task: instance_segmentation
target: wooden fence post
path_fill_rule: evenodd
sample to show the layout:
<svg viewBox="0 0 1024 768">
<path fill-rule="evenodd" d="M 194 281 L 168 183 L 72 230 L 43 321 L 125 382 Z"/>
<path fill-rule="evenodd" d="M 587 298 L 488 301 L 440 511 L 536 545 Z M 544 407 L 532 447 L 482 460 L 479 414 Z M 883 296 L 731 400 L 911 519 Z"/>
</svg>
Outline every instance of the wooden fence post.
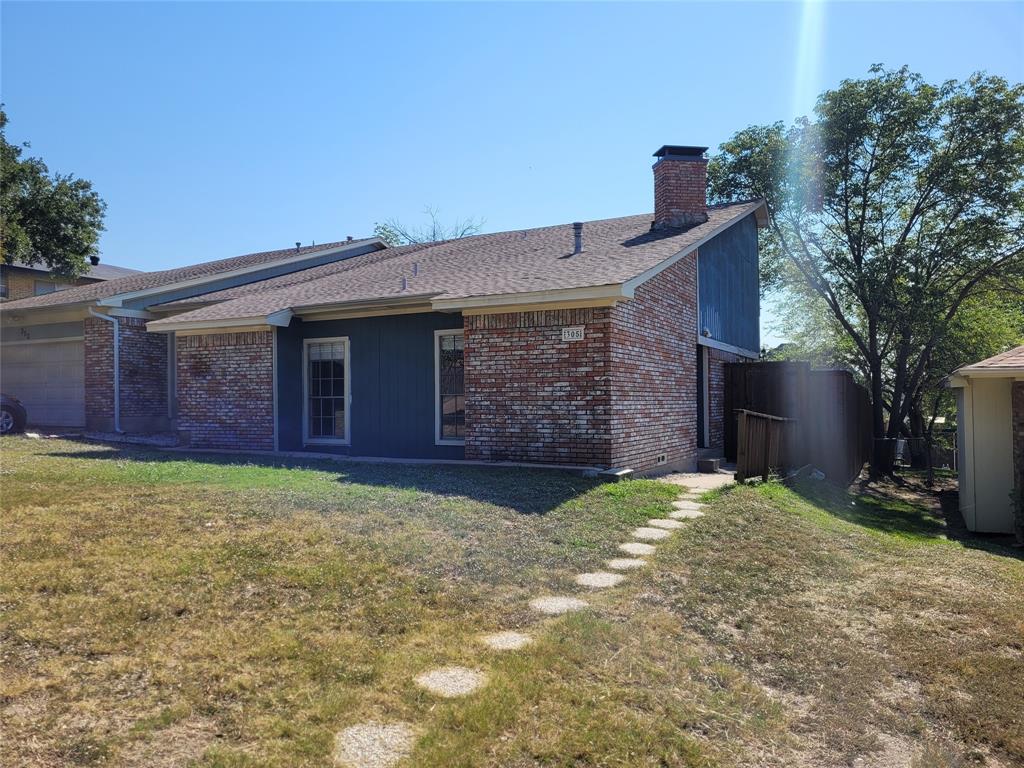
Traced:
<svg viewBox="0 0 1024 768">
<path fill-rule="evenodd" d="M 747 414 L 745 410 L 738 410 L 737 431 L 737 471 L 735 477 L 736 481 L 742 483 L 746 478 L 744 472 L 747 460 Z"/>
</svg>

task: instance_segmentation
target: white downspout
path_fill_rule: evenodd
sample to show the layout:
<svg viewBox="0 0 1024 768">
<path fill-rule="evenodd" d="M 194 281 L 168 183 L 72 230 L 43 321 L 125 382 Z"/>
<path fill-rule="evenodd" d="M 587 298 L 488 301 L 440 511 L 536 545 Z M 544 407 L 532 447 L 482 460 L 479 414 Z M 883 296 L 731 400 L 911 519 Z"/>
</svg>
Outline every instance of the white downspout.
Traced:
<svg viewBox="0 0 1024 768">
<path fill-rule="evenodd" d="M 114 431 L 121 434 L 120 419 L 119 374 L 119 323 L 116 317 L 97 312 L 94 307 L 89 307 L 89 314 L 94 317 L 113 323 L 113 409 Z"/>
</svg>

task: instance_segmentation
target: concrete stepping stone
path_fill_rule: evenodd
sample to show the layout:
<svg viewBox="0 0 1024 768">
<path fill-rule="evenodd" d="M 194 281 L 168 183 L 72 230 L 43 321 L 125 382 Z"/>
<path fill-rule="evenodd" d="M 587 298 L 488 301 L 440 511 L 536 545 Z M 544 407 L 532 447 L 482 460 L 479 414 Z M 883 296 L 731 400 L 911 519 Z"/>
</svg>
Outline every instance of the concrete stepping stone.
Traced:
<svg viewBox="0 0 1024 768">
<path fill-rule="evenodd" d="M 486 677 L 483 673 L 463 667 L 454 666 L 436 669 L 422 674 L 415 678 L 416 684 L 433 694 L 446 698 L 452 698 L 468 695 L 484 685 Z"/>
<path fill-rule="evenodd" d="M 648 521 L 647 525 L 653 527 L 668 530 L 675 530 L 683 527 L 683 524 L 677 520 L 671 519 L 652 519 Z"/>
<path fill-rule="evenodd" d="M 636 556 L 641 556 L 652 555 L 657 551 L 654 545 L 637 542 L 629 542 L 618 545 L 618 549 L 624 553 Z"/>
<path fill-rule="evenodd" d="M 701 510 L 705 505 L 699 502 L 688 500 L 679 500 L 672 502 L 673 508 L 680 510 Z"/>
<path fill-rule="evenodd" d="M 533 610 L 550 615 L 556 615 L 563 614 L 568 612 L 581 610 L 589 606 L 586 601 L 577 598 L 562 596 L 552 596 L 548 597 L 536 598 L 530 601 L 529 605 Z"/>
<path fill-rule="evenodd" d="M 695 519 L 704 516 L 704 512 L 699 510 L 675 510 L 668 515 L 674 520 L 686 520 Z"/>
<path fill-rule="evenodd" d="M 413 748 L 416 736 L 412 727 L 406 723 L 383 724 L 375 722 L 368 722 L 347 728 L 336 735 L 333 756 L 333 763 L 340 768 L 390 768 L 409 755 Z"/>
<path fill-rule="evenodd" d="M 609 572 L 594 572 L 579 574 L 575 580 L 576 584 L 587 587 L 597 589 L 613 587 L 622 582 L 625 578 L 623 575 Z"/>
<path fill-rule="evenodd" d="M 605 561 L 606 566 L 613 570 L 632 570 L 641 568 L 646 565 L 646 561 L 639 558 L 616 558 Z"/>
<path fill-rule="evenodd" d="M 649 541 L 666 539 L 671 533 L 664 529 L 648 527 L 638 527 L 632 534 L 634 538 Z"/>
<path fill-rule="evenodd" d="M 501 651 L 514 650 L 518 650 L 532 643 L 532 638 L 524 634 L 512 631 L 503 631 L 498 633 L 482 636 L 481 641 L 491 649 Z"/>
</svg>

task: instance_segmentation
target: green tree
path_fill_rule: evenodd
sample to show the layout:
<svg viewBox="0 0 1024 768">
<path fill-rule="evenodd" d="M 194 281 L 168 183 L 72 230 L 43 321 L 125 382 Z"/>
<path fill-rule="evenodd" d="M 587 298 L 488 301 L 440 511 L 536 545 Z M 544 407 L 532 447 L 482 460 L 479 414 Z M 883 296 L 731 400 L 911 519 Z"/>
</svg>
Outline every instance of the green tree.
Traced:
<svg viewBox="0 0 1024 768">
<path fill-rule="evenodd" d="M 375 223 L 374 234 L 390 246 L 435 242 L 446 240 L 458 239 L 479 233 L 484 223 L 482 219 L 468 218 L 445 225 L 440 219 L 438 210 L 429 206 L 423 210 L 428 220 L 426 225 L 415 227 L 406 226 L 398 220 L 393 218 L 380 223 Z"/>
<path fill-rule="evenodd" d="M 767 203 L 769 222 L 762 277 L 767 290 L 789 287 L 815 295 L 851 345 L 871 392 L 874 450 L 871 465 L 873 474 L 892 472 L 893 449 L 939 347 L 951 331 L 965 303 L 1020 284 L 1024 270 L 1024 86 L 979 73 L 964 81 L 931 85 L 905 68 L 890 71 L 875 65 L 866 79 L 848 80 L 820 96 L 812 118 L 745 129 L 723 144 L 709 165 L 709 181 L 715 198 L 762 197 Z"/>
<path fill-rule="evenodd" d="M 106 205 L 92 187 L 91 182 L 69 175 L 51 174 L 42 159 L 21 156 L 29 144 L 17 145 L 8 142 L 6 137 L 7 115 L 0 107 L 0 252 L 5 263 L 43 264 L 56 274 L 75 278 L 87 271 L 91 257 L 98 255 L 98 236 L 104 229 L 103 222 Z"/>
</svg>

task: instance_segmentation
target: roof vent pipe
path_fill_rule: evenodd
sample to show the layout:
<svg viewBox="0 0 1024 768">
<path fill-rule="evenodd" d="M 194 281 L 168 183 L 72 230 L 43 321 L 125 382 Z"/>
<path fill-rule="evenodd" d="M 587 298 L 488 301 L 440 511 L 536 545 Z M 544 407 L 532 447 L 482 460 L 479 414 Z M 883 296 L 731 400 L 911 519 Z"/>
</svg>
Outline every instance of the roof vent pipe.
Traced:
<svg viewBox="0 0 1024 768">
<path fill-rule="evenodd" d="M 404 275 L 401 279 L 401 290 L 405 292 L 408 288 L 408 280 Z"/>
<path fill-rule="evenodd" d="M 582 242 L 583 222 L 573 222 L 574 238 L 574 254 L 578 254 L 582 252 L 583 245 Z"/>
<path fill-rule="evenodd" d="M 100 262 L 100 256 L 94 254 L 89 257 L 90 263 L 93 266 L 97 266 Z"/>
</svg>

